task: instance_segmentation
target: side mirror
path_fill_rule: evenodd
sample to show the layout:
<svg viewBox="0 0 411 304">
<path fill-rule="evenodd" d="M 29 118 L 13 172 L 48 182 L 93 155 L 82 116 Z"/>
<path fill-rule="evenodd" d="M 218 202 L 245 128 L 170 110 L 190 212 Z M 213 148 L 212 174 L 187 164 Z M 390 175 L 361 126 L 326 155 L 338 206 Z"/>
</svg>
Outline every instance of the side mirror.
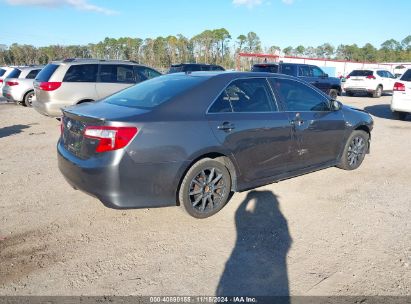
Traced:
<svg viewBox="0 0 411 304">
<path fill-rule="evenodd" d="M 324 73 L 323 76 L 324 78 L 328 78 L 330 76 L 326 73 Z"/>
<path fill-rule="evenodd" d="M 331 100 L 331 109 L 334 111 L 338 111 L 342 108 L 342 104 L 339 101 L 335 100 Z"/>
</svg>

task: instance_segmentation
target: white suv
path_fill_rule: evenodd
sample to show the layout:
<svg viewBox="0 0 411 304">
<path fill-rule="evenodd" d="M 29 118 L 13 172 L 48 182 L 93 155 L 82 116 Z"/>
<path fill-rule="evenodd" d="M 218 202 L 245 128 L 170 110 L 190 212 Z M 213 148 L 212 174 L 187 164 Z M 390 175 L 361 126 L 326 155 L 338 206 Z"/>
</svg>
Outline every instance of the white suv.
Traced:
<svg viewBox="0 0 411 304">
<path fill-rule="evenodd" d="M 390 72 L 386 70 L 380 69 L 368 69 L 364 70 L 353 70 L 346 78 L 344 85 L 344 89 L 347 96 L 352 96 L 356 93 L 366 93 L 371 96 L 375 98 L 381 97 L 384 92 L 392 92 L 394 86 L 395 80 L 395 76 Z"/>
<path fill-rule="evenodd" d="M 408 69 L 401 77 L 401 78 L 396 81 L 394 85 L 394 91 L 392 96 L 391 107 L 393 114 L 397 119 L 404 120 L 406 119 L 407 113 L 411 113 L 411 69 Z"/>
</svg>

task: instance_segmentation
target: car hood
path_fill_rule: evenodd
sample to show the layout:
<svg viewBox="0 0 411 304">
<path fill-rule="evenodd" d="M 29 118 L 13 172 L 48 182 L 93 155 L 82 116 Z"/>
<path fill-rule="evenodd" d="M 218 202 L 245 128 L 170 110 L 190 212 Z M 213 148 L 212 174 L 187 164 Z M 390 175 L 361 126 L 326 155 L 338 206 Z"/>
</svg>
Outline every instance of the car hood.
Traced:
<svg viewBox="0 0 411 304">
<path fill-rule="evenodd" d="M 148 110 L 117 105 L 111 104 L 104 102 L 99 101 L 97 102 L 89 102 L 65 108 L 63 111 L 66 114 L 73 114 L 80 117 L 86 117 L 96 119 L 102 121 L 132 121 L 136 116 L 145 114 L 149 112 Z"/>
</svg>

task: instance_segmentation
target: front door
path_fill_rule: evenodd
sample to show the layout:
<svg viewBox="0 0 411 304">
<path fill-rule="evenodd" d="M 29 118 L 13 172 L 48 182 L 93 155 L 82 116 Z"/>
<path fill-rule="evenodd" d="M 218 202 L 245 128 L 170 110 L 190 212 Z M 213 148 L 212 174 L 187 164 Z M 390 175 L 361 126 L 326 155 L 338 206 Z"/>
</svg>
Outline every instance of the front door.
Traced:
<svg viewBox="0 0 411 304">
<path fill-rule="evenodd" d="M 270 81 L 276 94 L 286 108 L 292 128 L 295 142 L 293 158 L 300 168 L 319 165 L 337 160 L 343 147 L 346 134 L 346 129 L 344 117 L 342 111 L 334 111 L 330 109 L 330 103 L 326 96 L 323 95 L 301 82 L 289 79 L 273 78 Z"/>
<path fill-rule="evenodd" d="M 286 172 L 291 159 L 292 151 L 291 131 L 292 127 L 289 123 L 288 114 L 279 111 L 266 78 L 248 78 L 232 81 L 215 101 L 208 111 L 207 117 L 211 128 L 219 142 L 230 151 L 237 162 L 242 180 L 248 182 L 280 174 Z"/>
</svg>

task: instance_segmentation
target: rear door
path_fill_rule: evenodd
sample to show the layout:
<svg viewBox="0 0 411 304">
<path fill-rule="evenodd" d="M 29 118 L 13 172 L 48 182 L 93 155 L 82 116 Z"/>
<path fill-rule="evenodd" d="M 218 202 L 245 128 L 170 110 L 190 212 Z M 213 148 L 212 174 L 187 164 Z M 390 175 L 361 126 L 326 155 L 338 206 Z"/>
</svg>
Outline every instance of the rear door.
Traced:
<svg viewBox="0 0 411 304">
<path fill-rule="evenodd" d="M 59 97 L 60 99 L 65 101 L 68 104 L 75 104 L 82 101 L 87 100 L 96 100 L 98 97 L 96 93 L 96 82 L 98 66 L 97 64 L 72 64 L 68 69 L 64 76 L 62 84 L 58 91 Z M 39 76 L 43 73 L 40 71 Z M 37 96 L 37 90 L 36 93 Z"/>
<path fill-rule="evenodd" d="M 345 142 L 346 130 L 344 117 L 342 111 L 331 111 L 329 99 L 319 92 L 307 85 L 299 81 L 289 79 L 277 78 L 272 78 L 270 81 L 278 100 L 280 100 L 286 108 L 292 128 L 295 146 L 292 158 L 298 168 L 313 166 L 337 160 Z"/>
<path fill-rule="evenodd" d="M 394 84 L 396 79 L 394 75 L 390 72 L 389 71 L 385 71 L 386 76 L 387 80 L 387 86 L 383 89 L 386 91 L 393 91 Z"/>
<path fill-rule="evenodd" d="M 280 111 L 273 97 L 269 84 L 265 78 L 247 78 L 236 80 L 230 83 L 215 101 L 208 111 L 207 118 L 211 128 L 220 143 L 232 153 L 240 169 L 242 179 L 247 182 L 280 174 L 288 170 L 292 150 L 291 135 L 291 127 L 288 121 L 287 113 Z"/>
<path fill-rule="evenodd" d="M 311 73 L 312 77 L 312 81 L 311 83 L 325 93 L 328 94 L 330 89 L 331 89 L 331 85 L 327 75 L 318 67 L 316 66 L 310 66 Z"/>
<path fill-rule="evenodd" d="M 136 77 L 135 77 L 133 65 L 115 64 L 100 64 L 99 67 L 98 80 L 96 84 L 96 89 L 99 100 L 115 93 L 131 86 L 136 83 Z"/>
</svg>

